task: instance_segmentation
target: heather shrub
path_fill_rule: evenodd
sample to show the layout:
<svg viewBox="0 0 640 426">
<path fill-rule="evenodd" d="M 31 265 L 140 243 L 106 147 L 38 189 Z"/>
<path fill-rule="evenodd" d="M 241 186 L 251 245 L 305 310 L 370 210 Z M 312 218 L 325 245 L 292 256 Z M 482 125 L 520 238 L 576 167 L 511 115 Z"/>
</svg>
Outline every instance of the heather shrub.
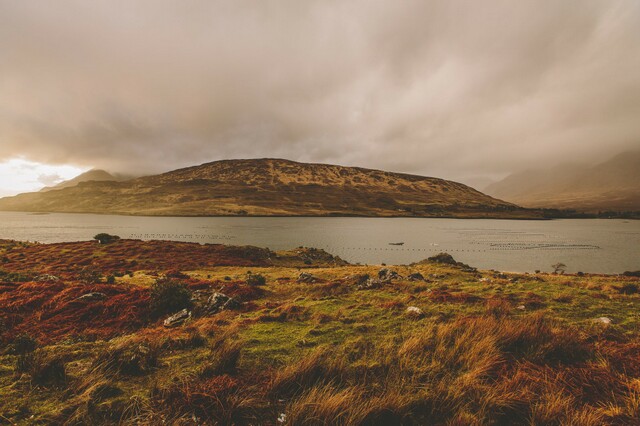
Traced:
<svg viewBox="0 0 640 426">
<path fill-rule="evenodd" d="M 173 280 L 167 279 L 160 279 L 155 282 L 151 288 L 151 296 L 150 307 L 151 311 L 154 316 L 160 316 L 168 314 L 172 314 L 186 308 L 191 308 L 193 304 L 191 300 L 191 293 L 183 284 Z"/>
</svg>

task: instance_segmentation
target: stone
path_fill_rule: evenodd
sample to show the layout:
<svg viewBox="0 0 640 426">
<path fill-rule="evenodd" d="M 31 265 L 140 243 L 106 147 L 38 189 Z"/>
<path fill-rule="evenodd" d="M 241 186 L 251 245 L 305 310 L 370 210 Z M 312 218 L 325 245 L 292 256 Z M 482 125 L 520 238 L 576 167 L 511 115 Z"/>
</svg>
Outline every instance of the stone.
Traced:
<svg viewBox="0 0 640 426">
<path fill-rule="evenodd" d="M 418 319 L 424 317 L 425 315 L 423 311 L 419 308 L 415 306 L 408 306 L 405 312 L 407 316 Z"/>
<path fill-rule="evenodd" d="M 164 326 L 169 328 L 177 326 L 182 324 L 191 318 L 191 312 L 186 309 L 183 309 L 177 313 L 170 316 L 166 318 L 163 322 Z"/>
<path fill-rule="evenodd" d="M 301 272 L 297 279 L 298 284 L 299 283 L 314 283 L 318 281 L 316 277 L 311 274 L 307 272 Z"/>
<path fill-rule="evenodd" d="M 77 300 L 86 301 L 98 301 L 103 300 L 107 298 L 107 295 L 103 293 L 99 292 L 92 292 L 83 295 L 77 298 Z"/>
<path fill-rule="evenodd" d="M 612 320 L 610 318 L 606 317 L 600 317 L 596 319 L 593 321 L 600 323 L 607 325 L 608 325 L 612 324 Z"/>
<path fill-rule="evenodd" d="M 522 310 L 526 310 L 526 309 L 525 305 L 520 305 L 515 309 Z"/>
<path fill-rule="evenodd" d="M 60 281 L 60 278 L 56 276 L 48 274 L 43 274 L 36 277 L 35 276 L 35 281 L 40 282 L 56 282 Z"/>
<path fill-rule="evenodd" d="M 208 314 L 214 314 L 223 310 L 228 309 L 236 309 L 240 306 L 240 302 L 222 293 L 217 292 L 212 294 L 209 298 L 206 303 L 205 310 Z"/>
<path fill-rule="evenodd" d="M 395 279 L 401 279 L 402 277 L 395 271 L 391 270 L 387 268 L 381 268 L 378 273 L 378 277 L 380 280 L 388 282 Z"/>
</svg>

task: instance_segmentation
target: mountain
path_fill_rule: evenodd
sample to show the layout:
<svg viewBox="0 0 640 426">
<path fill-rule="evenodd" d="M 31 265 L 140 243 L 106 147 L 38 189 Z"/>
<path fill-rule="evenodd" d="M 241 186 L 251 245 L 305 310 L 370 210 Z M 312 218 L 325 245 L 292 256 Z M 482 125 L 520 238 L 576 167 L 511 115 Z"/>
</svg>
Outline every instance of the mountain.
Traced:
<svg viewBox="0 0 640 426">
<path fill-rule="evenodd" d="M 605 162 L 592 166 L 573 164 L 564 164 L 545 170 L 531 170 L 511 175 L 499 182 L 489 185 L 484 189 L 487 194 L 527 207 L 542 208 L 562 208 L 586 211 L 603 211 L 607 210 L 624 211 L 640 211 L 640 151 L 622 153 Z"/>
<path fill-rule="evenodd" d="M 277 159 L 253 159 L 249 160 L 223 160 L 155 175 L 120 182 L 110 181 L 91 181 L 54 191 L 31 193 L 0 199 L 0 210 L 47 212 L 70 212 L 153 215 L 211 216 L 217 215 L 314 216 L 376 216 L 529 217 L 533 214 L 513 204 L 498 200 L 460 183 L 435 178 L 360 168 L 321 164 L 309 164 Z"/>
<path fill-rule="evenodd" d="M 74 178 L 62 182 L 50 187 L 41 188 L 40 192 L 45 192 L 53 190 L 57 190 L 75 186 L 82 182 L 95 181 L 117 181 L 122 179 L 118 178 L 111 174 L 103 170 L 98 169 L 94 169 L 83 173 Z"/>
</svg>

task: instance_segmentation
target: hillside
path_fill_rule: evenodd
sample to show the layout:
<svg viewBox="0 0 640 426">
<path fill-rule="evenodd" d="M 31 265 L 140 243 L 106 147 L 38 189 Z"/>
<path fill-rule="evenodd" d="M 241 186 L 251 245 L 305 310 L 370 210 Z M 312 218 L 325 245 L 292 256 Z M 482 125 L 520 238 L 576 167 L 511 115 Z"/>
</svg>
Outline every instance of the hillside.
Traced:
<svg viewBox="0 0 640 426">
<path fill-rule="evenodd" d="M 72 187 L 78 185 L 79 183 L 93 181 L 115 181 L 122 180 L 109 173 L 103 170 L 98 169 L 94 169 L 83 173 L 79 175 L 72 179 L 61 182 L 53 186 L 43 188 L 39 191 L 44 192 L 53 190 L 57 190 Z"/>
<path fill-rule="evenodd" d="M 350 265 L 322 251 L 308 248 L 276 253 L 260 248 L 154 241 L 120 240 L 107 245 L 89 241 L 46 245 L 0 241 L 0 424 L 15 425 L 289 425 L 636 425 L 640 414 L 640 282 L 637 277 L 582 274 L 515 274 L 473 269 L 443 254 L 417 264 L 397 266 Z"/>
<path fill-rule="evenodd" d="M 526 207 L 543 208 L 566 208 L 587 211 L 603 211 L 607 210 L 624 211 L 640 211 L 640 152 L 626 152 L 596 166 L 588 166 L 573 164 L 563 164 L 547 170 L 531 170 L 511 175 L 501 181 L 488 186 L 484 191 L 488 194 Z"/>
<path fill-rule="evenodd" d="M 31 193 L 0 199 L 0 210 L 47 212 L 70 212 L 148 215 L 174 215 L 197 216 L 217 215 L 316 216 L 338 215 L 383 216 L 523 217 L 533 215 L 516 206 L 490 197 L 462 184 L 441 179 L 359 168 L 320 164 L 309 164 L 277 159 L 259 159 L 255 160 L 224 160 L 122 182 L 106 181 L 92 181 L 55 191 Z"/>
</svg>

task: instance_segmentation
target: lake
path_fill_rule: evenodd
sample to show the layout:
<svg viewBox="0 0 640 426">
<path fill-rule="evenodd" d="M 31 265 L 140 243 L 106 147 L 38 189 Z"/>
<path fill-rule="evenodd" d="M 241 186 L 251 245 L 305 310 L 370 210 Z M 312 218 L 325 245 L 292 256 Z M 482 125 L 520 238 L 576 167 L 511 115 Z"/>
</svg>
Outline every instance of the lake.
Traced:
<svg viewBox="0 0 640 426">
<path fill-rule="evenodd" d="M 299 218 L 231 217 L 145 217 L 81 214 L 40 214 L 0 212 L 0 238 L 46 242 L 89 240 L 100 231 L 115 234 L 123 238 L 156 239 L 239 245 L 252 245 L 279 250 L 304 246 L 321 248 L 350 262 L 369 264 L 404 264 L 414 262 L 444 251 L 450 253 L 458 260 L 479 268 L 521 272 L 539 270 L 550 271 L 552 263 L 565 262 L 568 271 L 615 273 L 640 269 L 640 221 L 592 219 L 546 221 L 409 218 Z M 403 242 L 402 246 L 388 244 Z"/>
</svg>

